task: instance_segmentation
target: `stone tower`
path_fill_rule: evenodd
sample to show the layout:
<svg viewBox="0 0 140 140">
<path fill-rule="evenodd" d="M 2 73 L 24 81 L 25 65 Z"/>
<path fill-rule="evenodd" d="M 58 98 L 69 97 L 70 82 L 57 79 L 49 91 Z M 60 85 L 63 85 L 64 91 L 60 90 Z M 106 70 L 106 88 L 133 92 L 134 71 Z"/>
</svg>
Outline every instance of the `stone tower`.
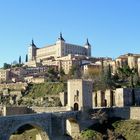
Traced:
<svg viewBox="0 0 140 140">
<path fill-rule="evenodd" d="M 87 109 L 92 108 L 92 89 L 93 85 L 91 80 L 75 79 L 71 79 L 69 80 L 68 81 L 68 108 L 71 110 L 83 110 Z"/>
<path fill-rule="evenodd" d="M 132 70 L 132 68 L 136 68 L 136 61 L 135 56 L 132 55 L 134 54 L 128 54 L 128 65 Z"/>
<path fill-rule="evenodd" d="M 36 50 L 37 48 L 35 44 L 34 43 L 34 42 L 32 38 L 32 43 L 30 45 L 28 49 L 28 61 L 30 61 L 35 60 L 36 56 Z"/>
<path fill-rule="evenodd" d="M 63 37 L 61 32 L 60 31 L 60 35 L 56 42 L 56 46 L 58 51 L 58 54 L 57 55 L 62 57 L 63 56 L 66 54 L 64 52 L 65 48 L 64 50 L 65 46 L 65 41 Z"/>
<path fill-rule="evenodd" d="M 84 46 L 87 50 L 87 56 L 89 56 L 90 58 L 91 54 L 91 46 L 87 38 L 86 44 Z"/>
</svg>

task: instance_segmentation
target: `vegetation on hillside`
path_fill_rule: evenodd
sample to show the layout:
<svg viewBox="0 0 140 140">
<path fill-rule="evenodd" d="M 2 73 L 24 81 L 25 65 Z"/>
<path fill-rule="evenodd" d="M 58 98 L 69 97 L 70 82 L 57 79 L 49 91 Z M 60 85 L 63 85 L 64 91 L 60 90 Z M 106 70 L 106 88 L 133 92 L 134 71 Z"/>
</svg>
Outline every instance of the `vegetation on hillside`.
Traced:
<svg viewBox="0 0 140 140">
<path fill-rule="evenodd" d="M 134 120 L 119 120 L 114 122 L 110 120 L 111 121 L 106 124 L 107 125 L 103 124 L 102 125 L 100 124 L 96 124 L 96 125 L 91 127 L 91 128 L 81 132 L 80 136 L 80 140 L 140 140 L 140 121 Z"/>
<path fill-rule="evenodd" d="M 26 96 L 30 97 L 35 98 L 41 97 L 45 97 L 47 95 L 55 95 L 66 90 L 66 85 L 65 83 L 55 82 L 44 82 L 46 83 L 36 84 L 30 84 L 29 87 L 28 95 Z"/>
</svg>

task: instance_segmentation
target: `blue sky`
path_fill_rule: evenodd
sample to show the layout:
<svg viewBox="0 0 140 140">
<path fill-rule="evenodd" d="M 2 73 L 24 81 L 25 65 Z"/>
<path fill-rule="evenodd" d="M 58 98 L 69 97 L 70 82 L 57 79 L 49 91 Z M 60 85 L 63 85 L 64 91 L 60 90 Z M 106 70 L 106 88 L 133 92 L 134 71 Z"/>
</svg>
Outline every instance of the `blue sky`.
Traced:
<svg viewBox="0 0 140 140">
<path fill-rule="evenodd" d="M 32 38 L 38 47 L 42 47 L 48 44 L 54 44 L 58 37 L 61 31 L 66 42 L 82 45 L 85 44 L 86 38 L 88 38 L 92 46 L 92 56 L 98 57 L 99 56 L 108 56 L 114 58 L 122 54 L 129 53 L 140 53 L 140 0 L 0 0 L 0 66 L 2 66 L 4 62 L 11 63 L 15 60 L 19 61 L 18 60 L 19 56 L 21 56 L 23 61 L 25 60 L 25 56 L 27 52 L 28 47 L 31 42 Z"/>
</svg>

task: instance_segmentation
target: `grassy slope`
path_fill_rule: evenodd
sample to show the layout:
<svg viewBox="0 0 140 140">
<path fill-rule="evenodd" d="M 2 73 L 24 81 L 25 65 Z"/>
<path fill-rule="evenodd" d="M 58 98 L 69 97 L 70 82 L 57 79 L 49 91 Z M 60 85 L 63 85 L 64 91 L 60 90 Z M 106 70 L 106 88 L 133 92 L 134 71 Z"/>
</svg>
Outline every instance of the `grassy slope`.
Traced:
<svg viewBox="0 0 140 140">
<path fill-rule="evenodd" d="M 62 92 L 66 89 L 66 85 L 62 83 L 53 83 L 45 82 L 47 83 L 36 84 L 30 85 L 29 90 L 29 92 L 27 96 L 25 97 L 30 97 L 34 98 L 43 97 L 48 94 L 52 95 L 53 94 L 59 94 L 57 93 Z"/>
</svg>

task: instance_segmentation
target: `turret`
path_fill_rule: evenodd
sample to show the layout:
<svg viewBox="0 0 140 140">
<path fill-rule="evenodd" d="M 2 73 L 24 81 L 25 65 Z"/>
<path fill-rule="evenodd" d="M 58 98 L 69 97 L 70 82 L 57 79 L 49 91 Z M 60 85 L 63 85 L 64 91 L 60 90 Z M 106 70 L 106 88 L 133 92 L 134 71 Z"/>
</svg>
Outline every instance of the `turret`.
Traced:
<svg viewBox="0 0 140 140">
<path fill-rule="evenodd" d="M 65 41 L 63 37 L 61 32 L 60 31 L 60 35 L 56 43 L 64 43 Z"/>
<path fill-rule="evenodd" d="M 87 56 L 91 56 L 91 46 L 87 38 L 86 44 L 84 46 L 87 50 Z"/>
<path fill-rule="evenodd" d="M 30 61 L 35 60 L 36 54 L 36 50 L 37 48 L 35 44 L 34 43 L 33 39 L 32 38 L 32 43 L 30 45 L 28 49 L 28 60 Z"/>
</svg>

